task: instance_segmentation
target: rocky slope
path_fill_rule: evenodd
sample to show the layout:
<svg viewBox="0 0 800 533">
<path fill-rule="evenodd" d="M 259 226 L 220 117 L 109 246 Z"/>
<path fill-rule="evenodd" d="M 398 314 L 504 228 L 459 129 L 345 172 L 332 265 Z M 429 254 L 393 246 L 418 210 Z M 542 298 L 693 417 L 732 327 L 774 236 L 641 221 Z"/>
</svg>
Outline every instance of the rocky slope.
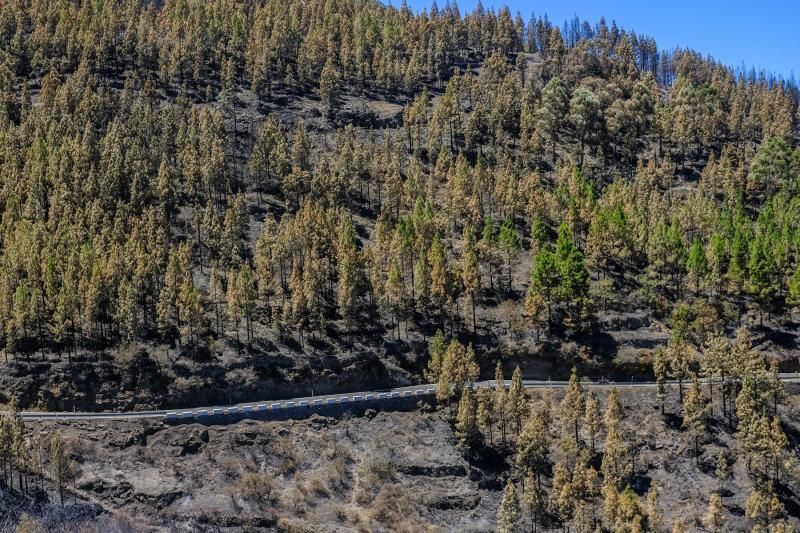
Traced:
<svg viewBox="0 0 800 533">
<path fill-rule="evenodd" d="M 80 501 L 93 503 L 102 517 L 133 530 L 249 531 L 257 529 L 291 531 L 494 531 L 496 513 L 505 481 L 513 471 L 511 450 L 500 446 L 496 452 L 487 448 L 467 453 L 457 447 L 446 409 L 436 411 L 424 405 L 420 410 L 405 413 L 369 411 L 365 417 L 323 418 L 278 422 L 243 421 L 229 426 L 167 425 L 151 422 L 52 422 L 32 424 L 32 433 L 51 433 L 57 429 L 65 435 L 81 470 L 74 485 Z M 631 447 L 635 471 L 631 482 L 635 491 L 643 495 L 653 483 L 659 486 L 666 525 L 680 517 L 689 531 L 700 531 L 710 493 L 718 488 L 713 466 L 720 453 L 731 463 L 731 475 L 722 494 L 727 531 L 749 531 L 751 525 L 743 518 L 746 500 L 753 487 L 739 443 L 723 424 L 712 423 L 702 442 L 702 454 L 695 458 L 690 434 L 682 430 L 675 403 L 676 390 L 671 392 L 666 416 L 661 416 L 653 390 L 620 390 L 625 412 L 622 429 Z M 794 440 L 800 427 L 796 394 L 782 410 L 790 439 Z M 800 507 L 792 484 L 781 487 L 781 499 L 791 520 L 797 525 Z M 534 397 L 558 401 L 562 391 L 541 390 Z M 559 452 L 554 442 L 551 459 L 556 460 Z M 597 513 L 602 512 L 602 501 L 597 501 Z"/>
</svg>

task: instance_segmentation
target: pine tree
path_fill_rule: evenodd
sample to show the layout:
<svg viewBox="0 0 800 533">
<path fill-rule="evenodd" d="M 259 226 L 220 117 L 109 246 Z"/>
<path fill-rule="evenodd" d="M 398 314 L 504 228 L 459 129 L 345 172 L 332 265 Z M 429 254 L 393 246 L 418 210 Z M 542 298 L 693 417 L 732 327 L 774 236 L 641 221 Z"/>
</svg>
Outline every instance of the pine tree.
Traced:
<svg viewBox="0 0 800 533">
<path fill-rule="evenodd" d="M 188 332 L 190 345 L 196 350 L 196 338 L 197 332 L 201 318 L 202 309 L 200 304 L 198 292 L 190 279 L 185 279 L 182 285 L 178 297 L 178 314 L 179 320 L 186 332 Z"/>
<path fill-rule="evenodd" d="M 791 305 L 794 310 L 800 307 L 800 264 L 799 262 L 792 276 L 787 283 L 788 291 L 787 298 L 787 302 Z"/>
<path fill-rule="evenodd" d="M 549 511 L 562 523 L 568 523 L 573 513 L 576 504 L 574 491 L 569 470 L 565 464 L 558 462 L 553 469 L 553 476 L 552 489 L 549 496 L 548 503 Z"/>
<path fill-rule="evenodd" d="M 608 395 L 606 407 L 603 416 L 603 422 L 607 429 L 612 426 L 618 426 L 623 416 L 623 409 L 618 397 L 618 392 L 616 387 L 612 387 Z"/>
<path fill-rule="evenodd" d="M 583 255 L 573 242 L 572 231 L 566 223 L 562 223 L 559 229 L 555 258 L 560 280 L 558 291 L 559 298 L 571 308 L 581 308 L 588 292 L 588 273 L 585 266 Z"/>
<path fill-rule="evenodd" d="M 694 282 L 694 288 L 695 294 L 699 294 L 700 289 L 708 273 L 708 266 L 704 247 L 699 239 L 695 238 L 689 250 L 687 261 L 687 269 L 690 280 Z"/>
<path fill-rule="evenodd" d="M 703 358 L 701 362 L 701 369 L 703 376 L 707 379 L 709 388 L 710 413 L 713 417 L 713 406 L 714 396 L 713 387 L 714 381 L 718 378 L 722 381 L 720 383 L 723 393 L 723 415 L 726 403 L 724 395 L 727 388 L 726 378 L 727 362 L 727 356 L 730 349 L 729 343 L 723 335 L 712 335 L 708 340 L 703 354 Z"/>
<path fill-rule="evenodd" d="M 575 129 L 577 138 L 580 146 L 578 166 L 582 167 L 583 165 L 586 141 L 590 139 L 594 132 L 599 129 L 601 116 L 601 103 L 598 97 L 587 87 L 579 86 L 574 92 L 569 105 L 569 118 Z"/>
<path fill-rule="evenodd" d="M 545 315 L 545 311 L 548 311 L 549 304 L 538 291 L 537 285 L 532 282 L 528 288 L 524 302 L 524 308 L 523 315 L 527 322 L 535 331 L 536 341 L 538 342 L 541 334 L 540 331 L 546 325 L 550 317 Z"/>
<path fill-rule="evenodd" d="M 489 444 L 493 447 L 493 428 L 495 421 L 495 413 L 494 394 L 490 388 L 480 388 L 477 394 L 477 402 L 476 421 L 483 433 L 484 437 L 484 441 L 487 434 L 489 438 Z"/>
<path fill-rule="evenodd" d="M 440 379 L 453 384 L 455 394 L 460 397 L 464 388 L 470 388 L 479 375 L 479 368 L 475 360 L 475 353 L 470 343 L 466 348 L 456 340 L 454 339 L 450 341 L 445 353 L 440 375 Z"/>
<path fill-rule="evenodd" d="M 766 373 L 766 368 L 763 355 L 752 348 L 752 340 L 746 327 L 741 327 L 737 332 L 732 348 L 730 351 L 731 365 L 734 367 L 737 377 L 744 378 L 758 379 Z"/>
<path fill-rule="evenodd" d="M 515 484 L 512 479 L 509 479 L 504 490 L 500 506 L 497 513 L 497 524 L 496 529 L 498 533 L 521 533 L 521 513 L 520 504 Z"/>
<path fill-rule="evenodd" d="M 500 228 L 499 237 L 499 243 L 506 253 L 507 265 L 507 288 L 510 293 L 513 289 L 513 279 L 511 269 L 513 258 L 520 248 L 520 238 L 510 218 L 506 218 Z"/>
<path fill-rule="evenodd" d="M 476 439 L 477 429 L 475 409 L 475 404 L 471 387 L 465 387 L 462 391 L 461 398 L 459 402 L 456 420 L 456 435 L 459 441 L 459 444 L 463 449 L 468 450 L 474 445 Z"/>
<path fill-rule="evenodd" d="M 765 447 L 766 455 L 772 464 L 772 478 L 775 483 L 780 482 L 780 469 L 788 442 L 788 438 L 783 430 L 781 422 L 778 417 L 773 417 L 769 425 L 769 429 L 766 438 Z"/>
<path fill-rule="evenodd" d="M 657 395 L 659 400 L 662 416 L 665 411 L 666 391 L 667 367 L 663 350 L 658 348 L 653 355 L 653 373 L 654 373 L 657 385 Z"/>
<path fill-rule="evenodd" d="M 603 511 L 602 518 L 608 530 L 614 531 L 618 520 L 620 494 L 616 487 L 611 483 L 605 482 L 602 487 L 603 501 Z"/>
<path fill-rule="evenodd" d="M 387 289 L 386 293 L 388 305 L 393 317 L 393 322 L 396 326 L 397 332 L 397 340 L 401 340 L 401 321 L 405 313 L 406 307 L 406 290 L 401 268 L 398 262 L 394 261 L 391 265 L 387 282 Z"/>
<path fill-rule="evenodd" d="M 31 455 L 28 440 L 26 437 L 26 429 L 24 421 L 15 404 L 13 404 L 8 416 L 8 421 L 10 426 L 11 446 L 11 450 L 18 474 L 19 484 L 19 488 L 21 492 L 26 493 L 28 484 L 27 479 L 31 464 Z M 13 470 L 10 476 L 13 477 Z"/>
<path fill-rule="evenodd" d="M 295 133 L 291 149 L 291 159 L 292 165 L 296 167 L 303 172 L 307 172 L 311 170 L 311 158 L 312 144 L 306 129 L 305 123 L 302 119 L 297 122 L 295 129 Z"/>
<path fill-rule="evenodd" d="M 625 485 L 632 471 L 632 466 L 628 459 L 628 447 L 624 440 L 619 427 L 622 409 L 617 397 L 616 387 L 610 392 L 604 417 L 604 422 L 607 433 L 603 451 L 601 470 L 605 483 L 612 487 L 618 488 Z"/>
<path fill-rule="evenodd" d="M 494 405 L 496 410 L 497 418 L 500 424 L 502 443 L 506 443 L 508 404 L 503 373 L 503 369 L 501 361 L 498 361 L 496 365 L 495 374 L 495 392 Z"/>
<path fill-rule="evenodd" d="M 334 107 L 335 107 L 337 98 L 337 87 L 339 80 L 339 75 L 336 67 L 330 56 L 325 63 L 322 69 L 319 80 L 320 99 L 324 116 L 329 118 L 332 116 Z"/>
<path fill-rule="evenodd" d="M 137 324 L 137 309 L 136 294 L 134 286 L 127 278 L 123 278 L 118 289 L 117 303 L 115 315 L 115 319 L 119 325 L 120 333 L 125 342 L 130 343 L 134 338 L 136 334 Z"/>
<path fill-rule="evenodd" d="M 242 308 L 242 300 L 241 287 L 238 281 L 238 273 L 234 271 L 229 271 L 227 277 L 226 308 L 228 317 L 234 327 L 238 349 L 240 345 L 239 335 L 242 316 L 241 312 Z"/>
<path fill-rule="evenodd" d="M 616 513 L 616 521 L 613 529 L 615 532 L 634 533 L 644 531 L 643 525 L 644 513 L 636 495 L 630 486 L 627 486 L 625 490 L 619 495 L 618 502 L 618 507 Z"/>
<path fill-rule="evenodd" d="M 480 287 L 480 275 L 474 242 L 474 238 L 471 230 L 465 228 L 464 247 L 462 253 L 462 257 L 461 276 L 465 291 L 470 295 L 470 301 L 472 309 L 473 334 L 476 334 L 476 305 L 475 300 L 476 292 Z"/>
<path fill-rule="evenodd" d="M 752 188 L 757 192 L 763 192 L 765 197 L 771 196 L 774 191 L 784 186 L 791 178 L 791 174 L 794 167 L 791 146 L 782 137 L 772 137 L 760 145 L 751 165 L 748 178 L 752 183 Z"/>
<path fill-rule="evenodd" d="M 488 270 L 488 274 L 490 290 L 494 291 L 494 273 L 496 269 L 500 268 L 501 263 L 501 259 L 498 248 L 499 245 L 496 225 L 491 217 L 485 216 L 483 222 L 483 226 L 480 240 L 477 245 L 479 253 L 479 258 Z"/>
<path fill-rule="evenodd" d="M 727 267 L 728 257 L 728 244 L 720 234 L 714 233 L 709 241 L 706 253 L 708 268 L 708 272 L 711 284 L 712 294 L 722 290 L 725 279 L 725 271 Z"/>
<path fill-rule="evenodd" d="M 784 507 L 771 487 L 765 486 L 760 487 L 756 487 L 747 499 L 746 504 L 745 516 L 756 524 L 759 531 L 768 531 L 768 526 L 777 523 L 779 518 L 784 512 Z"/>
<path fill-rule="evenodd" d="M 214 309 L 216 329 L 217 333 L 222 334 L 223 332 L 223 318 L 221 310 L 221 306 L 223 302 L 224 294 L 224 288 L 221 276 L 217 268 L 216 264 L 213 264 L 209 276 L 209 282 L 208 297 Z"/>
<path fill-rule="evenodd" d="M 787 393 L 784 381 L 780 379 L 779 373 L 778 362 L 773 359 L 770 363 L 770 368 L 766 385 L 766 394 L 771 396 L 772 412 L 775 416 L 778 416 L 778 406 L 786 397 Z"/>
<path fill-rule="evenodd" d="M 683 381 L 688 377 L 688 357 L 687 353 L 688 347 L 686 341 L 677 329 L 673 329 L 673 334 L 668 343 L 666 354 L 667 359 L 669 362 L 671 372 L 674 378 L 678 379 L 679 391 L 679 401 L 682 405 L 684 402 Z"/>
<path fill-rule="evenodd" d="M 684 427 L 690 429 L 693 435 L 694 446 L 697 459 L 699 462 L 699 440 L 705 431 L 709 408 L 708 401 L 700 387 L 696 374 L 692 374 L 692 386 L 685 398 L 683 403 L 684 421 L 683 423 Z"/>
<path fill-rule="evenodd" d="M 587 395 L 585 405 L 585 409 L 583 417 L 583 424 L 584 428 L 588 433 L 591 446 L 591 453 L 594 454 L 596 450 L 596 441 L 601 429 L 601 421 L 600 404 L 599 400 L 594 392 L 590 390 Z"/>
<path fill-rule="evenodd" d="M 285 134 L 279 121 L 271 115 L 264 122 L 253 147 L 250 162 L 250 171 L 256 181 L 255 187 L 260 199 L 265 187 L 270 188 L 280 184 L 290 171 L 290 155 Z"/>
<path fill-rule="evenodd" d="M 536 112 L 536 123 L 537 129 L 541 131 L 550 138 L 552 160 L 555 164 L 556 158 L 556 147 L 565 116 L 567 112 L 569 103 L 566 89 L 561 79 L 556 76 L 548 81 L 542 91 L 541 103 Z"/>
<path fill-rule="evenodd" d="M 547 68 L 549 73 L 556 76 L 560 75 L 562 66 L 567 50 L 561 33 L 557 27 L 553 27 L 549 29 L 546 51 L 547 49 Z"/>
<path fill-rule="evenodd" d="M 509 416 L 514 425 L 515 433 L 518 435 L 521 430 L 523 416 L 527 404 L 527 400 L 522 380 L 521 369 L 517 365 L 512 376 L 512 380 L 507 399 L 508 410 Z"/>
<path fill-rule="evenodd" d="M 239 271 L 235 282 L 237 286 L 238 299 L 238 303 L 240 307 L 240 314 L 245 318 L 246 330 L 248 344 L 252 341 L 253 337 L 253 325 L 252 325 L 257 297 L 257 292 L 253 272 L 249 264 L 245 264 Z"/>
<path fill-rule="evenodd" d="M 13 438 L 12 425 L 8 415 L 0 416 L 0 475 L 5 483 L 12 487 L 13 483 L 13 471 L 9 472 L 13 463 Z M 12 403 L 12 409 L 16 408 Z"/>
<path fill-rule="evenodd" d="M 29 452 L 25 436 L 25 426 L 24 421 L 18 410 L 16 401 L 12 400 L 6 414 L 0 416 L 0 476 L 11 489 L 14 485 L 15 469 L 19 477 L 19 491 L 25 493 L 25 486 L 23 479 L 23 474 L 28 466 Z"/>
<path fill-rule="evenodd" d="M 725 485 L 730 475 L 730 468 L 728 462 L 728 460 L 725 455 L 720 453 L 717 457 L 715 468 L 715 475 L 718 485 L 718 492 L 721 493 L 725 490 Z"/>
<path fill-rule="evenodd" d="M 547 308 L 547 320 L 549 325 L 551 318 L 551 306 L 554 300 L 554 294 L 559 284 L 559 278 L 555 255 L 546 245 L 539 252 L 534 260 L 534 267 L 531 272 L 531 280 L 529 292 L 531 298 L 537 297 L 542 299 Z"/>
<path fill-rule="evenodd" d="M 539 524 L 544 520 L 545 505 L 544 496 L 542 491 L 535 479 L 532 473 L 528 473 L 524 485 L 525 489 L 522 496 L 522 503 L 527 510 L 530 524 L 530 531 L 537 532 Z"/>
<path fill-rule="evenodd" d="M 351 330 L 351 324 L 358 308 L 358 301 L 361 272 L 360 255 L 356 245 L 355 230 L 350 219 L 346 217 L 338 227 L 339 241 L 337 250 L 338 270 L 337 295 L 337 305 L 340 315 L 346 320 L 348 334 Z"/>
<path fill-rule="evenodd" d="M 435 234 L 428 252 L 428 258 L 431 284 L 429 293 L 436 307 L 442 311 L 449 296 L 449 276 L 447 260 L 441 240 L 438 234 Z"/>
<path fill-rule="evenodd" d="M 432 382 L 437 382 L 438 380 L 444 359 L 447 347 L 444 336 L 441 329 L 437 329 L 429 348 L 429 355 L 430 357 L 427 368 L 425 372 L 426 379 Z"/>
<path fill-rule="evenodd" d="M 64 503 L 64 490 L 67 485 L 76 475 L 76 469 L 73 461 L 70 456 L 63 438 L 59 432 L 55 432 L 50 440 L 50 474 L 58 489 L 62 507 Z"/>
<path fill-rule="evenodd" d="M 157 322 L 159 333 L 164 337 L 170 336 L 175 323 L 177 313 L 175 308 L 177 299 L 178 283 L 177 276 L 173 267 L 172 269 L 172 258 L 171 256 L 163 286 L 159 294 L 159 298 L 157 304 Z"/>
<path fill-rule="evenodd" d="M 663 512 L 659 503 L 660 493 L 657 484 L 652 484 L 647 493 L 646 500 L 646 505 L 645 512 L 647 520 L 647 530 L 657 532 L 662 530 L 663 520 Z"/>
<path fill-rule="evenodd" d="M 448 404 L 454 395 L 453 388 L 451 384 L 448 380 L 448 376 L 444 372 L 440 372 L 439 378 L 437 384 L 436 398 L 438 403 L 444 403 Z"/>
<path fill-rule="evenodd" d="M 542 402 L 537 402 L 532 407 L 531 414 L 527 420 L 517 440 L 515 462 L 516 466 L 525 473 L 536 475 L 537 485 L 541 486 L 541 476 L 549 465 L 550 427 L 552 420 L 549 404 Z"/>
<path fill-rule="evenodd" d="M 772 244 L 765 236 L 757 235 L 750 245 L 750 249 L 748 269 L 749 277 L 747 285 L 748 290 L 754 297 L 759 304 L 760 315 L 760 325 L 763 326 L 763 319 L 764 311 L 770 307 L 775 296 L 776 288 L 774 283 L 776 266 L 770 249 Z"/>
<path fill-rule="evenodd" d="M 577 369 L 573 367 L 567 388 L 559 409 L 559 415 L 561 419 L 565 424 L 574 426 L 575 445 L 579 444 L 579 422 L 584 412 L 585 399 L 584 396 L 584 391 L 577 373 Z"/>
<path fill-rule="evenodd" d="M 764 411 L 765 411 L 763 399 L 753 376 L 745 376 L 738 394 L 735 401 L 736 411 L 739 424 L 739 432 L 743 438 L 742 440 L 748 440 L 749 435 L 757 422 L 764 422 L 765 416 Z"/>
</svg>

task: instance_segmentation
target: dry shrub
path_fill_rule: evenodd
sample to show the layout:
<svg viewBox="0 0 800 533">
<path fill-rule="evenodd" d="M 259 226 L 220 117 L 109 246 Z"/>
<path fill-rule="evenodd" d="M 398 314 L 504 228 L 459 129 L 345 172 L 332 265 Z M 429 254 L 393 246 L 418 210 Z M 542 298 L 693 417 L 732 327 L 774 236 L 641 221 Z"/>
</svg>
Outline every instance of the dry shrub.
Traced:
<svg viewBox="0 0 800 533">
<path fill-rule="evenodd" d="M 373 495 L 363 487 L 359 487 L 355 489 L 353 494 L 353 498 L 356 503 L 360 505 L 368 505 L 373 500 Z"/>
<path fill-rule="evenodd" d="M 385 485 L 380 491 L 374 500 L 369 510 L 369 515 L 370 519 L 382 525 L 389 526 L 398 520 L 402 520 L 408 511 L 407 498 L 406 496 L 397 485 Z"/>
<path fill-rule="evenodd" d="M 246 501 L 257 506 L 258 508 L 263 510 L 265 506 L 272 504 L 274 497 L 274 476 L 268 473 L 248 473 L 243 475 L 234 487 L 234 492 L 240 496 Z"/>
<path fill-rule="evenodd" d="M 280 459 L 278 466 L 280 472 L 284 474 L 290 474 L 296 471 L 299 461 L 298 454 L 295 445 L 285 437 L 277 438 L 272 447 L 272 453 Z"/>
<path fill-rule="evenodd" d="M 344 505 L 340 504 L 335 504 L 331 507 L 335 516 L 338 521 L 344 523 L 348 521 L 348 509 Z"/>
<path fill-rule="evenodd" d="M 259 470 L 260 463 L 258 459 L 252 451 L 253 450 L 245 450 L 240 457 L 238 457 L 240 468 L 243 471 L 247 471 L 254 472 Z"/>
<path fill-rule="evenodd" d="M 219 458 L 216 461 L 220 468 L 220 470 L 227 478 L 231 479 L 235 477 L 241 469 L 242 466 L 241 459 L 226 455 Z"/>
<path fill-rule="evenodd" d="M 278 520 L 277 529 L 280 533 L 309 533 L 315 530 L 307 524 L 305 522 L 295 518 L 282 517 Z"/>
<path fill-rule="evenodd" d="M 386 451 L 381 449 L 377 449 L 365 454 L 357 469 L 357 486 L 354 493 L 354 500 L 361 505 L 366 505 L 371 502 L 377 490 L 381 488 L 384 484 L 394 479 L 395 473 L 394 467 L 389 459 Z"/>
<path fill-rule="evenodd" d="M 388 459 L 383 456 L 376 454 L 370 454 L 365 459 L 362 465 L 361 477 L 373 487 L 378 486 L 394 479 L 395 472 L 394 467 Z"/>
<path fill-rule="evenodd" d="M 347 467 L 340 462 L 331 462 L 324 471 L 319 475 L 323 476 L 329 489 L 339 492 L 347 486 Z"/>
<path fill-rule="evenodd" d="M 334 442 L 332 446 L 326 449 L 325 453 L 325 457 L 331 460 L 335 460 L 339 459 L 348 462 L 352 461 L 351 448 L 340 442 Z"/>
<path fill-rule="evenodd" d="M 327 474 L 329 485 L 334 485 L 340 488 L 346 488 L 349 477 L 349 466 L 352 462 L 352 457 L 349 448 L 339 443 L 335 443 L 333 447 L 326 450 L 326 456 L 329 461 Z"/>
<path fill-rule="evenodd" d="M 16 533 L 38 533 L 44 529 L 39 524 L 30 514 L 25 513 L 21 517 L 16 525 Z"/>
<path fill-rule="evenodd" d="M 177 393 L 182 395 L 189 394 L 198 388 L 200 384 L 198 379 L 194 378 L 188 378 L 180 376 L 173 381 L 173 386 L 177 392 Z"/>
<path fill-rule="evenodd" d="M 372 505 L 365 512 L 367 522 L 365 531 L 372 531 L 384 529 L 395 532 L 416 533 L 426 530 L 424 526 L 409 516 L 409 510 L 413 508 L 413 503 L 405 490 L 397 484 L 384 485 L 373 501 Z"/>
<path fill-rule="evenodd" d="M 65 449 L 69 451 L 73 458 L 80 463 L 83 463 L 97 455 L 97 443 L 91 440 L 74 437 L 66 437 L 64 440 Z"/>
<path fill-rule="evenodd" d="M 315 475 L 306 482 L 305 487 L 307 492 L 319 497 L 330 497 L 330 492 L 329 488 L 323 479 L 319 475 Z"/>
<path fill-rule="evenodd" d="M 135 519 L 122 512 L 117 512 L 113 515 L 103 515 L 94 520 L 92 531 L 107 533 L 133 533 L 145 529 L 144 525 L 140 523 Z"/>
<path fill-rule="evenodd" d="M 295 484 L 294 486 L 283 494 L 281 499 L 284 507 L 290 509 L 296 515 L 305 515 L 308 498 L 308 494 L 302 484 Z"/>
</svg>

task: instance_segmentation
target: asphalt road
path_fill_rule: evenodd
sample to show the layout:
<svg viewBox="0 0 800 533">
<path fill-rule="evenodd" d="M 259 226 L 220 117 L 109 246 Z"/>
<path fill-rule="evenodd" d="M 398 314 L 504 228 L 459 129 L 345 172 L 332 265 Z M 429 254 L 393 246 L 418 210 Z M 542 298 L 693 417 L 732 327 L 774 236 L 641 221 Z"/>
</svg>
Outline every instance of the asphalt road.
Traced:
<svg viewBox="0 0 800 533">
<path fill-rule="evenodd" d="M 235 405 L 200 407 L 188 409 L 145 411 L 107 412 L 49 412 L 25 411 L 20 414 L 24 420 L 113 420 L 136 419 L 162 419 L 167 421 L 186 422 L 208 418 L 233 417 L 244 418 L 273 414 L 278 412 L 285 413 L 335 407 L 341 409 L 368 404 L 372 406 L 382 401 L 434 396 L 437 388 L 437 384 L 425 384 L 391 389 L 296 398 L 274 401 L 240 403 Z M 601 382 L 581 381 L 584 387 L 613 387 L 653 388 L 657 383 L 650 381 L 639 381 Z M 569 382 L 564 381 L 535 380 L 524 380 L 523 384 L 526 389 L 564 388 Z M 800 382 L 800 377 L 794 373 L 783 373 L 778 376 L 784 382 L 791 383 Z M 496 386 L 494 379 L 475 383 L 476 388 Z M 666 382 L 670 385 L 677 385 L 678 381 Z M 510 381 L 505 381 L 506 388 L 510 385 Z"/>
</svg>

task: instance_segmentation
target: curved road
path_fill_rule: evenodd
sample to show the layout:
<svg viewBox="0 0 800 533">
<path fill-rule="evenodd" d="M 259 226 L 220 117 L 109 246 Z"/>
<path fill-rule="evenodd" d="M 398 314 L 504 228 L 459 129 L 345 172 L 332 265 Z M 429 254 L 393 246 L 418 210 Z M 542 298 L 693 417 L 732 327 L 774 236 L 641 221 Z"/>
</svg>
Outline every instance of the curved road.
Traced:
<svg viewBox="0 0 800 533">
<path fill-rule="evenodd" d="M 275 401 L 241 403 L 236 405 L 204 407 L 180 410 L 131 411 L 123 412 L 49 412 L 27 411 L 21 412 L 22 419 L 30 421 L 41 420 L 112 420 L 135 419 L 160 419 L 171 422 L 184 422 L 229 416 L 241 418 L 291 412 L 296 409 L 307 410 L 325 408 L 344 408 L 366 403 L 374 404 L 380 401 L 406 399 L 436 395 L 437 384 L 423 384 L 386 390 L 304 397 Z M 581 381 L 584 387 L 635 387 L 646 388 L 655 387 L 657 383 L 650 381 L 608 382 Z M 523 380 L 523 384 L 526 389 L 549 388 L 564 388 L 569 383 L 565 381 L 535 380 Z M 800 377 L 794 373 L 781 373 L 778 378 L 787 383 L 800 382 Z M 476 383 L 475 388 L 494 387 L 496 383 L 493 379 Z M 678 385 L 675 380 L 666 382 L 670 385 Z M 506 388 L 511 384 L 506 381 Z"/>
</svg>

